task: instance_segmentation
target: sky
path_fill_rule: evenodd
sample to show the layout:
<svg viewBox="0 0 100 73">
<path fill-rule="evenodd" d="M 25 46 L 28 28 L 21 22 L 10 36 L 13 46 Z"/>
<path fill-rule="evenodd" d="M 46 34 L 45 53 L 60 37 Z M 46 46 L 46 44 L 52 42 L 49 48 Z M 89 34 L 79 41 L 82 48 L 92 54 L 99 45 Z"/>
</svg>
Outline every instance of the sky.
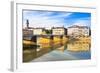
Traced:
<svg viewBox="0 0 100 73">
<path fill-rule="evenodd" d="M 63 27 L 64 25 L 65 28 L 75 25 L 86 26 L 90 27 L 91 25 L 91 13 L 76 12 L 68 12 L 54 11 L 46 11 L 32 10 L 24 10 L 23 13 L 23 28 L 26 27 L 26 20 L 29 20 L 29 25 L 30 27 L 39 28 L 40 27 L 41 29 L 41 27 L 49 29 L 53 27 Z"/>
</svg>

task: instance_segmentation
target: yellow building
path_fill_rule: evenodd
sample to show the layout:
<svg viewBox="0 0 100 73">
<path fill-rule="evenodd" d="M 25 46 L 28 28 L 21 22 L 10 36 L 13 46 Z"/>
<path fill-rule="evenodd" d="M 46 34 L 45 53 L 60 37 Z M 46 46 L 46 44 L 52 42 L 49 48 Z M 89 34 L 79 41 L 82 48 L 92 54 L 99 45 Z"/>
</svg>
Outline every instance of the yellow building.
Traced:
<svg viewBox="0 0 100 73">
<path fill-rule="evenodd" d="M 45 29 L 43 28 L 34 28 L 33 31 L 33 35 L 41 35 L 45 34 Z"/>
<path fill-rule="evenodd" d="M 52 30 L 52 35 L 66 35 L 67 33 L 67 29 L 66 29 L 63 27 L 53 27 Z"/>
</svg>

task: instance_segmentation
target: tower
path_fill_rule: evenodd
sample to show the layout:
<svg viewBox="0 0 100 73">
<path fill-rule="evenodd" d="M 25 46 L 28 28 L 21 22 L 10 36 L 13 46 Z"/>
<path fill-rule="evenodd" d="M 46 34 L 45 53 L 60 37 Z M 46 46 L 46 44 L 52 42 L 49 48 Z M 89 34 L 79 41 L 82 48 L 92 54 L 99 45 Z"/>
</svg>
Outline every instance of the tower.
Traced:
<svg viewBox="0 0 100 73">
<path fill-rule="evenodd" d="M 27 18 L 26 23 L 28 29 L 29 27 L 29 20 Z"/>
</svg>

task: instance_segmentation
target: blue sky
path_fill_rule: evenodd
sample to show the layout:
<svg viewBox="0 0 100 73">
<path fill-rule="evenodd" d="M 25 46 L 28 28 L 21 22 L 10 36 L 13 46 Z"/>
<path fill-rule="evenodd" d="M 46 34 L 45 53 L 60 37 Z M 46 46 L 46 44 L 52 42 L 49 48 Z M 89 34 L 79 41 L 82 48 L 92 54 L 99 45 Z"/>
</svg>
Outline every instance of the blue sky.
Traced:
<svg viewBox="0 0 100 73">
<path fill-rule="evenodd" d="M 90 27 L 91 23 L 91 14 L 89 13 L 75 12 L 67 12 L 53 11 L 40 11 L 28 10 L 24 10 L 23 13 L 23 27 L 26 27 L 26 21 L 28 18 L 30 26 L 31 27 L 36 27 L 34 28 L 39 27 L 43 27 L 47 28 L 56 27 L 62 27 L 63 26 L 67 28 L 68 27 L 74 25 L 86 26 Z"/>
</svg>

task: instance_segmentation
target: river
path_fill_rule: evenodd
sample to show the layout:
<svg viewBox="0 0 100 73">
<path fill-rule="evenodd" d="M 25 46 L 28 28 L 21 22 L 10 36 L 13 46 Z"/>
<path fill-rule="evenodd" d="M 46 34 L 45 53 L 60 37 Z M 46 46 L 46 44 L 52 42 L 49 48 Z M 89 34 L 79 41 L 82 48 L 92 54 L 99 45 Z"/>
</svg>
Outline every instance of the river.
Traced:
<svg viewBox="0 0 100 73">
<path fill-rule="evenodd" d="M 57 43 L 53 44 L 55 43 L 47 44 L 41 44 L 41 46 L 36 48 L 31 48 L 33 47 L 29 48 L 28 48 L 24 50 L 23 51 L 23 62 L 37 62 L 52 61 L 60 61 L 75 60 L 82 60 L 91 59 L 91 55 L 90 44 L 88 43 L 83 42 L 79 43 L 81 42 L 77 43 L 79 42 L 75 43 L 58 43 L 60 42 Z"/>
</svg>

